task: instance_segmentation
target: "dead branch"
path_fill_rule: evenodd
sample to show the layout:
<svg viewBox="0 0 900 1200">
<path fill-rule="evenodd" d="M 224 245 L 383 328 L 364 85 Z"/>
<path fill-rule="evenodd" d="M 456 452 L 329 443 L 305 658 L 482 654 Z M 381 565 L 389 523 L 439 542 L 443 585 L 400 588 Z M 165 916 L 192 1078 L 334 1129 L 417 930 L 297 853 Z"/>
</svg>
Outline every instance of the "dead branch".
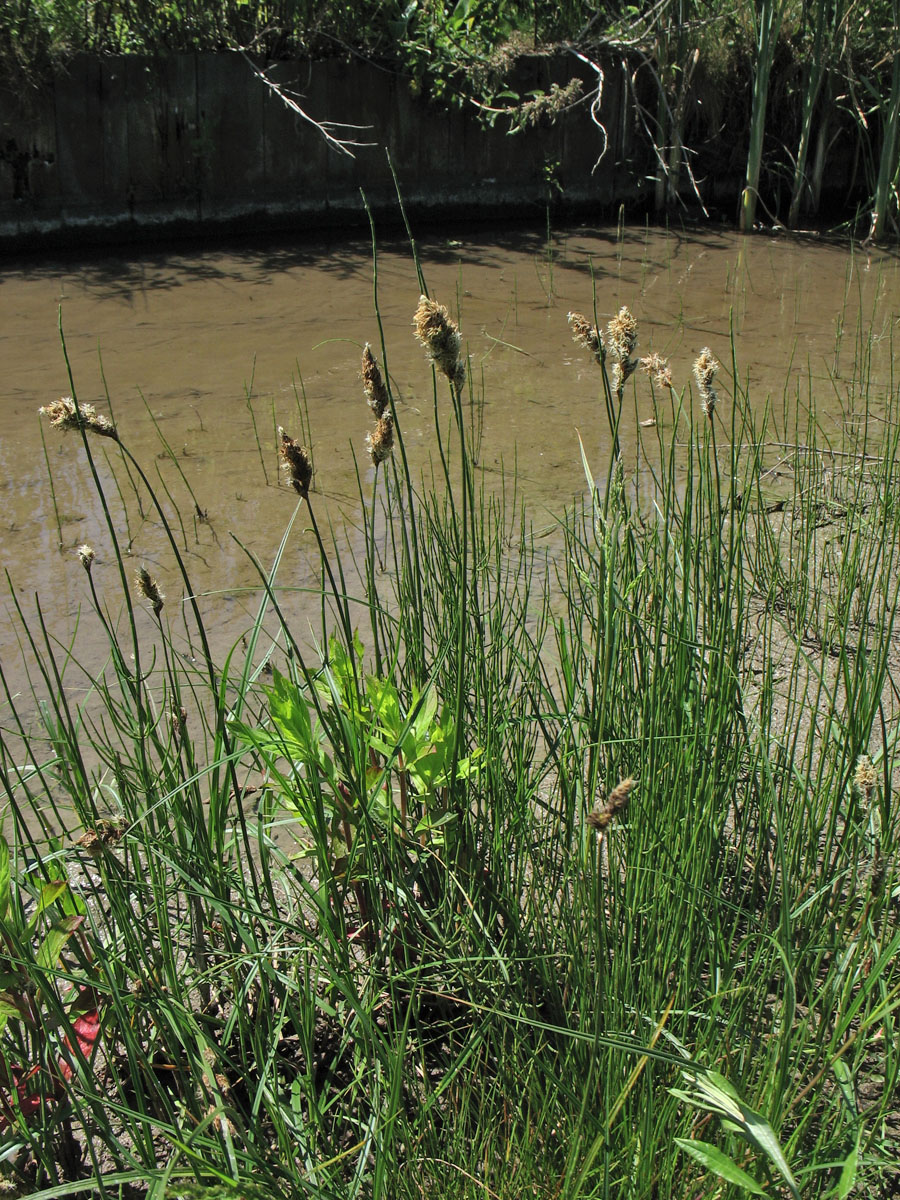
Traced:
<svg viewBox="0 0 900 1200">
<path fill-rule="evenodd" d="M 367 142 L 355 140 L 346 134 L 371 129 L 372 125 L 356 125 L 342 122 L 318 121 L 308 114 L 285 88 L 275 82 L 259 69 L 246 52 L 242 50 L 241 54 L 254 74 L 292 111 L 318 131 L 332 149 L 352 158 L 356 157 L 351 148 L 357 148 L 378 145 L 374 142 Z"/>
</svg>

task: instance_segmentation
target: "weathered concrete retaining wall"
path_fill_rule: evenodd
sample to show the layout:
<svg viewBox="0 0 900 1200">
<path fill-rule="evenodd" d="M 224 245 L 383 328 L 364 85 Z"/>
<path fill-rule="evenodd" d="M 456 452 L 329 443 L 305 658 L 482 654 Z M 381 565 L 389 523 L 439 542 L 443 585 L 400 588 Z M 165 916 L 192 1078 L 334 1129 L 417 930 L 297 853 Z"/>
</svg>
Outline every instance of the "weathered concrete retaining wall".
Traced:
<svg viewBox="0 0 900 1200">
<path fill-rule="evenodd" d="M 270 77 L 303 97 L 299 102 L 316 119 L 371 126 L 357 136 L 376 145 L 356 149 L 355 160 L 338 154 L 255 75 L 241 55 L 204 53 L 158 57 L 77 58 L 46 91 L 24 102 L 0 89 L 0 238 L 25 243 L 35 240 L 134 239 L 219 225 L 304 228 L 364 219 L 361 188 L 375 211 L 398 212 L 387 155 L 394 164 L 406 205 L 417 214 L 541 215 L 549 195 L 602 217 L 637 192 L 648 163 L 629 164 L 627 104 L 619 72 L 607 72 L 602 101 L 608 151 L 593 171 L 604 142 L 584 103 L 552 124 L 508 137 L 504 126 L 485 130 L 471 113 L 413 97 L 407 80 L 363 62 L 276 63 Z M 526 61 L 518 82 L 525 90 L 566 84 L 573 74 L 582 74 L 587 90 L 595 86 L 594 74 L 571 56 Z"/>
</svg>

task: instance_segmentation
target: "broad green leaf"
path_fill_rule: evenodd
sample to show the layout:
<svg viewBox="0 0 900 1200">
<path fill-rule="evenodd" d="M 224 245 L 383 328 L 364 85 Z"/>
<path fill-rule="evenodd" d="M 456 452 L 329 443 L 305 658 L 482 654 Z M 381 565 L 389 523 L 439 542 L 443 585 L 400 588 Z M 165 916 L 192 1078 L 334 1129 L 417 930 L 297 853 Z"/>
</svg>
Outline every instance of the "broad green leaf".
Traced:
<svg viewBox="0 0 900 1200">
<path fill-rule="evenodd" d="M 0 996 L 0 1016 L 5 1024 L 8 1019 L 12 1018 L 18 1020 L 23 1019 L 24 1015 L 22 1008 L 17 1004 L 11 996 Z"/>
<path fill-rule="evenodd" d="M 416 791 L 420 793 L 433 791 L 444 775 L 446 763 L 446 750 L 442 747 L 432 749 L 421 755 L 407 765 Z"/>
<path fill-rule="evenodd" d="M 476 777 L 479 773 L 481 769 L 481 759 L 483 755 L 483 748 L 477 746 L 470 756 L 459 760 L 457 767 L 457 779 L 463 780 Z"/>
<path fill-rule="evenodd" d="M 28 922 L 28 927 L 31 931 L 36 928 L 40 915 L 58 899 L 69 888 L 66 880 L 56 879 L 43 886 L 35 909 Z"/>
<path fill-rule="evenodd" d="M 427 738 L 437 710 L 437 696 L 434 687 L 428 687 L 422 698 L 413 722 L 413 730 L 418 741 Z"/>
<path fill-rule="evenodd" d="M 670 1089 L 672 1094 L 696 1107 L 704 1108 L 719 1115 L 725 1126 L 741 1134 L 770 1159 L 782 1176 L 795 1199 L 800 1200 L 799 1188 L 789 1167 L 774 1131 L 764 1117 L 743 1102 L 733 1085 L 724 1076 L 714 1071 L 702 1072 L 684 1071 L 696 1089 L 693 1094 L 676 1089 Z"/>
<path fill-rule="evenodd" d="M 859 1129 L 853 1146 L 842 1166 L 838 1182 L 832 1194 L 839 1200 L 846 1200 L 853 1190 L 856 1182 L 861 1133 L 861 1129 Z"/>
<path fill-rule="evenodd" d="M 452 812 L 446 812 L 432 818 L 428 816 L 423 817 L 417 824 L 415 828 L 415 833 L 427 833 L 441 828 L 456 821 L 458 816 Z"/>
<path fill-rule="evenodd" d="M 741 1103 L 741 1112 L 748 1136 L 760 1150 L 766 1154 L 779 1171 L 795 1199 L 800 1200 L 799 1188 L 786 1160 L 779 1142 L 770 1124 L 758 1113 Z"/>
<path fill-rule="evenodd" d="M 743 1188 L 754 1195 L 764 1197 L 768 1195 L 752 1177 L 732 1160 L 713 1145 L 697 1140 L 675 1138 L 676 1144 L 704 1167 L 726 1181 Z"/>
<path fill-rule="evenodd" d="M 308 705 L 292 681 L 281 675 L 276 671 L 273 676 L 274 680 L 273 686 L 265 690 L 269 699 L 270 713 L 274 724 L 284 734 L 285 738 L 297 744 L 308 754 L 312 743 L 312 729 Z"/>
<path fill-rule="evenodd" d="M 403 725 L 397 691 L 391 680 L 384 680 L 369 676 L 366 681 L 366 689 L 372 711 L 372 716 L 392 742 L 396 744 L 400 737 Z"/>
<path fill-rule="evenodd" d="M 68 916 L 54 922 L 44 939 L 37 953 L 36 960 L 38 966 L 51 971 L 57 967 L 63 947 L 73 933 L 83 922 L 84 916 Z"/>
<path fill-rule="evenodd" d="M 852 1072 L 842 1058 L 835 1061 L 832 1068 L 839 1087 L 844 1105 L 854 1121 L 858 1118 L 858 1108 L 854 1085 Z"/>
</svg>

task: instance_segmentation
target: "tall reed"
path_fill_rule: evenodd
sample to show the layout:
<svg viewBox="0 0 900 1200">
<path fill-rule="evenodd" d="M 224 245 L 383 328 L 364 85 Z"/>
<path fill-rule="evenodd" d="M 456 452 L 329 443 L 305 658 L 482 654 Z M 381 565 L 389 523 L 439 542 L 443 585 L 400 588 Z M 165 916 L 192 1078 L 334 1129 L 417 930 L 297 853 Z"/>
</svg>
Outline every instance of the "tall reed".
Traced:
<svg viewBox="0 0 900 1200">
<path fill-rule="evenodd" d="M 270 564 L 260 565 L 258 614 L 221 664 L 215 658 L 175 531 L 121 428 L 73 400 L 50 413 L 76 433 L 114 544 L 119 521 L 93 465 L 92 438 L 114 438 L 168 542 L 168 562 L 133 579 L 116 548 L 111 572 L 84 548 L 85 613 L 107 637 L 107 662 L 85 661 L 18 608 L 44 725 L 33 723 L 7 683 L 0 761 L 9 816 L 0 845 L 0 931 L 5 965 L 0 1017 L 2 1170 L 11 1187 L 38 1196 L 297 1197 L 631 1196 L 712 1194 L 717 1170 L 769 1192 L 801 1182 L 804 1196 L 890 1186 L 897 1163 L 888 1143 L 899 1081 L 894 1016 L 900 997 L 894 707 L 899 534 L 896 396 L 884 396 L 888 421 L 840 447 L 799 421 L 790 447 L 707 350 L 690 366 L 639 354 L 640 330 L 629 312 L 569 318 L 608 419 L 606 462 L 586 465 L 585 493 L 560 514 L 556 542 L 536 542 L 514 473 L 493 491 L 474 465 L 465 327 L 425 289 L 409 298 L 434 416 L 432 469 L 414 480 L 379 314 L 376 255 L 374 321 L 361 367 L 358 481 L 363 551 L 351 560 L 319 514 L 308 447 L 285 431 L 279 440 L 297 505 Z M 280 576 L 290 539 L 304 536 L 321 561 L 323 636 L 307 636 L 288 615 Z M 653 387 L 658 423 L 631 427 L 629 396 Z M 197 661 L 171 613 L 183 587 Z M 778 440 L 785 485 L 775 494 L 765 454 Z M 625 473 L 625 438 L 638 449 L 638 473 Z M 75 676 L 91 693 L 75 704 Z"/>
</svg>

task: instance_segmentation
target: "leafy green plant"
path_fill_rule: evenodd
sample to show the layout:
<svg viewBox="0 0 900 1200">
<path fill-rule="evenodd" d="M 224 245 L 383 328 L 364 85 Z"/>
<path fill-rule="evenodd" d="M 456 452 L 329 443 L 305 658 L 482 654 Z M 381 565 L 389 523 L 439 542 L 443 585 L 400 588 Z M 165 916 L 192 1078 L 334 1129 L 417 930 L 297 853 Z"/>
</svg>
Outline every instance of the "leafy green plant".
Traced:
<svg viewBox="0 0 900 1200">
<path fill-rule="evenodd" d="M 724 1131 L 736 1134 L 761 1157 L 764 1167 L 775 1169 L 795 1200 L 800 1200 L 799 1187 L 773 1129 L 763 1116 L 745 1103 L 731 1083 L 716 1071 L 703 1072 L 685 1069 L 685 1075 L 692 1086 L 690 1090 L 676 1088 L 670 1089 L 672 1095 L 690 1105 L 719 1118 Z M 727 1182 L 738 1185 L 755 1195 L 766 1196 L 765 1190 L 733 1159 L 713 1145 L 697 1139 L 676 1138 L 675 1142 L 682 1150 Z M 767 1170 L 769 1187 L 773 1181 Z"/>
<path fill-rule="evenodd" d="M 241 742 L 258 753 L 267 780 L 281 806 L 295 817 L 314 839 L 306 854 L 319 860 L 329 883 L 347 878 L 355 894 L 364 926 L 370 918 L 374 900 L 367 889 L 367 853 L 376 841 L 399 839 L 410 861 L 417 860 L 422 849 L 436 850 L 453 843 L 460 814 L 450 809 L 449 784 L 470 779 L 478 772 L 479 749 L 462 758 L 457 755 L 454 714 L 450 706 L 440 706 L 434 685 L 413 693 L 405 706 L 394 682 L 364 671 L 362 645 L 356 634 L 349 652 L 337 637 L 330 640 L 328 659 L 307 693 L 299 682 L 275 672 L 273 686 L 264 689 L 270 710 L 268 726 L 233 721 L 230 726 Z"/>
</svg>

